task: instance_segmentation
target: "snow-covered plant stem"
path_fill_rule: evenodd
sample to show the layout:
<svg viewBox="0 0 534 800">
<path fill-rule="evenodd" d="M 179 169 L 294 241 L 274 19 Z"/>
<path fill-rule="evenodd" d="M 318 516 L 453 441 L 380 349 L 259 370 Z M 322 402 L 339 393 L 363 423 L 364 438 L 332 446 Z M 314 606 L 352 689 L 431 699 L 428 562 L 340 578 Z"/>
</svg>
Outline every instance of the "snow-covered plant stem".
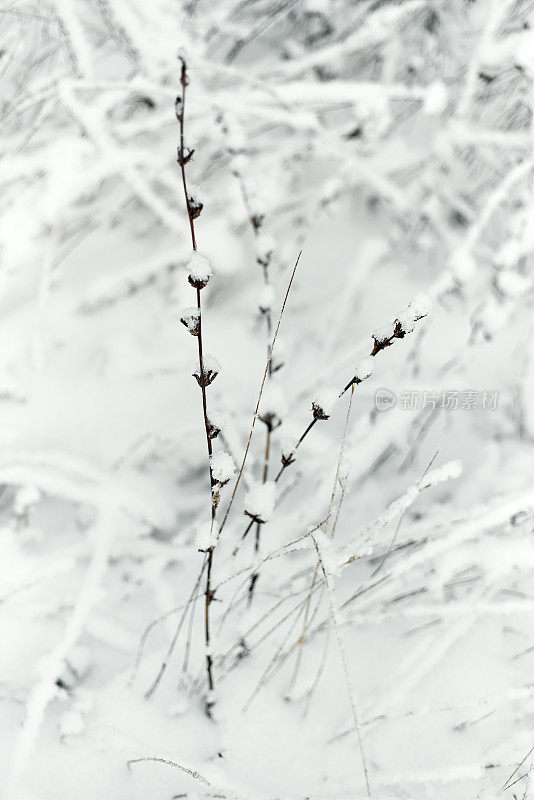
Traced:
<svg viewBox="0 0 534 800">
<path fill-rule="evenodd" d="M 266 438 L 263 469 L 262 476 L 262 481 L 265 485 L 268 477 L 269 465 L 270 445 L 272 426 L 266 422 Z M 254 551 L 256 557 L 259 554 L 262 523 L 258 521 L 256 524 L 256 532 L 254 546 Z M 259 576 L 259 571 L 254 571 L 251 577 L 249 587 L 249 604 L 252 603 L 255 586 Z"/>
<path fill-rule="evenodd" d="M 242 195 L 256 243 L 256 260 L 262 271 L 264 287 L 264 297 L 260 303 L 260 311 L 264 318 L 265 322 L 267 357 L 269 354 L 272 334 L 271 301 L 272 288 L 269 275 L 269 265 L 272 258 L 272 250 L 269 244 L 265 242 L 260 232 L 263 224 L 263 215 L 256 215 L 252 212 L 245 185 L 242 175 L 238 175 Z M 274 426 L 269 418 L 262 418 L 265 428 L 265 443 L 262 478 L 264 485 L 268 479 L 271 444 L 271 434 Z M 262 522 L 257 521 L 256 526 L 254 549 L 255 556 L 259 554 Z M 256 570 L 251 577 L 249 588 L 249 604 L 252 603 L 256 583 L 260 574 Z M 272 360 L 268 359 L 267 381 L 271 380 L 273 372 L 273 365 Z"/>
<path fill-rule="evenodd" d="M 262 271 L 263 285 L 258 304 L 258 308 L 264 320 L 266 340 L 266 351 L 268 356 L 266 379 L 267 383 L 271 381 L 273 373 L 283 366 L 281 362 L 274 366 L 270 356 L 272 329 L 272 306 L 274 295 L 269 268 L 273 257 L 274 243 L 271 237 L 263 233 L 263 229 L 265 216 L 262 209 L 254 206 L 248 191 L 243 170 L 246 149 L 238 131 L 237 132 L 222 113 L 218 119 L 231 162 L 231 170 L 238 184 L 242 200 L 254 239 L 256 255 L 256 262 Z M 265 443 L 262 470 L 262 484 L 268 481 L 272 431 L 277 426 L 270 417 L 259 416 L 265 427 Z M 254 554 L 257 558 L 260 548 L 262 522 L 252 518 L 242 534 L 243 540 L 255 524 Z M 249 605 L 253 599 L 255 587 L 259 574 L 255 571 L 251 577 L 249 587 Z"/>
<path fill-rule="evenodd" d="M 354 374 L 337 396 L 338 400 L 351 388 L 361 383 L 370 376 L 373 368 L 373 363 L 371 359 L 383 350 L 392 345 L 396 339 L 401 339 L 413 331 L 416 323 L 427 315 L 430 309 L 430 299 L 425 293 L 419 293 L 413 299 L 409 305 L 391 325 L 384 326 L 372 334 L 373 346 L 369 356 L 363 358 L 357 366 Z M 330 415 L 330 409 L 323 409 L 321 403 L 313 402 L 312 407 L 313 417 L 297 441 L 291 452 L 282 453 L 282 465 L 273 481 L 278 482 L 287 467 L 295 461 L 295 453 L 318 421 L 328 419 Z M 328 398 L 328 405 L 333 407 L 335 396 Z"/>
<path fill-rule="evenodd" d="M 214 527 L 218 498 L 216 488 L 217 484 L 213 476 L 212 463 L 213 448 L 210 433 L 206 389 L 210 382 L 209 371 L 205 371 L 203 347 L 201 291 L 205 283 L 203 277 L 195 281 L 195 275 L 190 274 L 189 281 L 195 287 L 198 313 L 198 321 L 195 332 L 198 348 L 199 373 L 195 375 L 201 390 L 204 426 L 207 446 L 211 499 L 211 527 Z M 186 89 L 188 82 L 186 62 L 182 57 L 180 79 L 182 94 L 176 101 L 176 113 L 180 130 L 180 144 L 177 156 L 181 171 L 185 202 L 189 221 L 193 253 L 197 254 L 197 247 L 194 220 L 203 208 L 191 198 L 188 191 L 185 168 L 193 154 L 193 150 L 186 150 L 184 143 L 184 122 Z M 206 549 L 207 557 L 205 593 L 205 633 L 208 697 L 206 703 L 206 714 L 210 716 L 213 703 L 212 695 L 214 688 L 213 661 L 210 648 L 211 644 L 210 629 L 210 607 L 213 600 L 213 594 L 211 586 L 214 547 L 213 543 Z"/>
</svg>

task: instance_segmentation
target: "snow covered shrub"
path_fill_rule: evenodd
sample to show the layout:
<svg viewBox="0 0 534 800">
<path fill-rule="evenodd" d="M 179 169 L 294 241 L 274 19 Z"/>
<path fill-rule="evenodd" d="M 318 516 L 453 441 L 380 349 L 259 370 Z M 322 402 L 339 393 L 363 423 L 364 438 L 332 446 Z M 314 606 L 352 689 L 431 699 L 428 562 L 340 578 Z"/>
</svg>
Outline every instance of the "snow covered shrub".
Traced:
<svg viewBox="0 0 534 800">
<path fill-rule="evenodd" d="M 201 797 L 251 798 L 490 798 L 531 796 L 533 447 L 533 7 L 527 0 L 286 0 L 14 1 L 0 13 L 1 136 L 0 255 L 2 447 L 0 451 L 0 787 L 9 800 Z"/>
</svg>

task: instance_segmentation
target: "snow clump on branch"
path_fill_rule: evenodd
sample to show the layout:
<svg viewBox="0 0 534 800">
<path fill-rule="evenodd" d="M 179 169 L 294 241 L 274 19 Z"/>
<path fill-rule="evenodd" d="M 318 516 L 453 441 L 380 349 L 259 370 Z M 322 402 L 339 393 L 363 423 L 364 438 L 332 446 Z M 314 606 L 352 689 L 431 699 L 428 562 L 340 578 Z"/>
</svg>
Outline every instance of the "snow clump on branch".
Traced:
<svg viewBox="0 0 534 800">
<path fill-rule="evenodd" d="M 263 483 L 256 482 L 251 484 L 245 498 L 244 510 L 246 515 L 250 517 L 255 521 L 261 523 L 265 523 L 270 520 L 274 511 L 275 499 L 275 491 L 276 487 L 274 481 L 267 481 Z"/>
</svg>

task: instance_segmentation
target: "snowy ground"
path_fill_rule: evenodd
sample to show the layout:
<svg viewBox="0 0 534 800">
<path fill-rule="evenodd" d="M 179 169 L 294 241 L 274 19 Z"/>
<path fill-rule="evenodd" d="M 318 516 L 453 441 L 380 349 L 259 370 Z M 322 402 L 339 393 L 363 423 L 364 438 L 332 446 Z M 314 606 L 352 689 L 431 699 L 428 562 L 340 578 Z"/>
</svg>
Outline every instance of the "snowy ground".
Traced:
<svg viewBox="0 0 534 800">
<path fill-rule="evenodd" d="M 534 9 L 527 0 L 336 0 L 181 2 L 177 0 L 54 0 L 0 8 L 1 161 L 0 230 L 0 438 L 0 794 L 8 800 L 168 800 L 172 798 L 440 800 L 529 799 L 534 703 L 534 510 L 533 195 Z M 207 392 L 208 411 L 220 410 L 225 423 L 212 448 L 230 454 L 237 469 L 222 490 L 213 530 L 201 391 L 192 374 L 198 367 L 197 339 L 179 322 L 184 308 L 196 307 L 196 293 L 187 280 L 191 238 L 176 150 L 180 131 L 173 103 L 181 92 L 179 52 L 186 60 L 185 146 L 196 150 L 185 170 L 190 192 L 205 205 L 194 225 L 199 252 L 209 259 L 214 272 L 202 294 L 202 346 L 223 365 Z M 281 323 L 242 479 L 213 554 L 210 616 L 213 693 L 207 694 L 205 618 L 205 553 L 228 507 L 248 440 L 272 334 Z M 311 422 L 313 400 L 324 410 L 356 374 L 362 378 L 317 422 L 276 484 L 274 512 L 264 475 L 267 413 L 275 414 L 266 478 L 275 479 L 282 457 Z M 372 359 L 373 373 L 358 365 L 399 318 L 398 336 Z M 412 326 L 401 314 L 420 291 L 433 303 Z M 281 320 L 280 311 L 299 251 L 303 251 Z M 243 510 L 266 519 L 255 554 L 256 523 Z M 222 477 L 229 459 L 212 461 Z"/>
</svg>

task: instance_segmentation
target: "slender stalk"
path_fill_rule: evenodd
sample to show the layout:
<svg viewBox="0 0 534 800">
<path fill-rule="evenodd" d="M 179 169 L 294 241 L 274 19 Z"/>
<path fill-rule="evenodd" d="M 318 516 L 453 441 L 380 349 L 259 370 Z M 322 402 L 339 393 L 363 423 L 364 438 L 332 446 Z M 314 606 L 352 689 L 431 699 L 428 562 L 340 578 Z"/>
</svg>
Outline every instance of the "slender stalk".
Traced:
<svg viewBox="0 0 534 800">
<path fill-rule="evenodd" d="M 258 241 L 263 222 L 263 215 L 258 216 L 253 213 L 246 185 L 241 172 L 235 171 L 243 202 L 254 238 Z M 262 478 L 263 483 L 267 482 L 269 471 L 269 462 L 272 427 L 271 421 L 263 420 L 266 428 L 266 440 L 263 465 Z M 271 258 L 271 253 L 263 253 L 261 257 L 257 255 L 257 262 L 261 267 L 265 287 L 270 287 L 269 272 L 269 266 Z M 267 343 L 267 356 L 269 357 L 270 345 L 272 334 L 272 326 L 271 309 L 268 307 L 261 309 L 265 320 L 265 324 Z M 248 605 L 252 603 L 256 583 L 260 575 L 256 570 L 251 577 L 249 586 Z M 257 521 L 255 535 L 254 552 L 256 556 L 260 550 L 261 530 L 261 523 Z M 272 360 L 268 358 L 267 380 L 272 379 Z M 242 539 L 246 537 L 250 529 L 250 524 L 245 530 Z"/>
<path fill-rule="evenodd" d="M 258 413 L 262 395 L 278 334 L 283 315 L 302 252 L 301 250 L 296 260 L 286 292 L 278 320 L 269 351 L 269 353 L 260 388 L 257 401 L 252 420 L 248 438 L 239 472 L 233 488 L 232 494 L 224 515 L 219 531 L 221 532 L 227 520 L 240 483 L 250 447 L 254 431 L 255 424 L 258 417 Z"/>
<path fill-rule="evenodd" d="M 374 357 L 380 352 L 393 344 L 396 339 L 402 339 L 406 334 L 400 322 L 397 319 L 394 324 L 394 332 L 388 339 L 380 340 L 373 339 L 373 347 L 368 356 Z M 296 443 L 294 453 L 298 449 L 313 428 L 318 419 L 314 418 L 307 426 Z M 354 376 L 345 386 L 338 396 L 339 400 L 350 388 L 354 391 L 355 386 L 363 381 Z M 289 465 L 293 463 L 294 459 L 283 462 L 281 467 L 275 478 L 275 482 L 278 482 L 282 475 Z M 415 321 L 418 321 L 422 317 L 417 317 Z"/>
<path fill-rule="evenodd" d="M 205 557 L 201 570 L 198 576 L 193 589 L 185 606 L 163 662 L 161 664 L 158 673 L 151 686 L 145 694 L 146 699 L 150 699 L 158 687 L 162 679 L 174 650 L 191 604 L 196 602 L 197 594 L 207 562 L 207 558 Z M 130 684 L 132 683 L 137 671 L 144 642 L 153 625 L 151 624 L 146 630 L 141 641 L 141 647 L 136 660 L 134 671 L 130 680 Z"/>
<path fill-rule="evenodd" d="M 264 463 L 262 477 L 262 482 L 265 483 L 268 477 L 269 466 L 270 444 L 272 427 L 270 423 L 265 423 L 266 427 L 266 440 L 264 458 Z M 259 577 L 259 572 L 255 570 L 250 579 L 248 601 L 249 605 L 252 603 L 255 586 Z M 256 523 L 256 531 L 254 547 L 254 552 L 257 557 L 260 547 L 260 541 L 262 524 L 259 522 Z"/>
<path fill-rule="evenodd" d="M 197 251 L 197 245 L 193 211 L 187 187 L 186 171 L 185 167 L 193 153 L 186 154 L 184 140 L 186 88 L 188 84 L 186 61 L 181 58 L 181 66 L 180 81 L 182 89 L 181 101 L 178 106 L 177 115 L 180 131 L 180 148 L 178 156 L 178 160 L 180 167 L 185 201 L 189 222 L 192 246 L 193 251 Z M 214 547 L 210 546 L 206 552 L 207 558 L 205 593 L 205 631 L 207 683 L 210 696 L 206 703 L 206 714 L 210 716 L 213 703 L 211 696 L 215 686 L 213 671 L 213 661 L 210 649 L 211 642 L 210 629 L 210 608 L 214 595 L 211 587 Z M 212 527 L 215 521 L 216 511 L 216 504 L 214 494 L 215 483 L 211 466 L 212 445 L 209 428 L 207 398 L 205 380 L 200 380 L 204 426 L 208 456 L 208 462 L 210 485 L 210 500 Z M 199 311 L 198 332 L 197 340 L 200 375 L 204 374 L 202 315 L 201 290 L 197 286 L 196 291 L 197 307 Z"/>
<path fill-rule="evenodd" d="M 294 687 L 298 676 L 303 654 L 303 645 L 305 641 L 309 625 L 309 614 L 312 595 L 315 587 L 320 566 L 319 560 L 317 560 L 307 599 L 302 630 L 298 643 L 298 648 L 296 661 L 290 684 L 290 690 Z M 332 488 L 328 512 L 326 519 L 324 533 L 327 534 L 330 520 L 332 515 L 335 496 L 339 477 L 341 461 L 343 456 L 352 407 L 352 403 L 354 395 L 354 383 L 351 383 L 351 393 L 346 415 L 344 429 L 337 462 L 336 471 Z M 341 496 L 336 517 L 331 532 L 331 537 L 333 538 L 339 512 L 344 496 L 344 489 L 342 489 Z M 321 604 L 322 596 L 322 589 L 318 601 Z"/>
</svg>

